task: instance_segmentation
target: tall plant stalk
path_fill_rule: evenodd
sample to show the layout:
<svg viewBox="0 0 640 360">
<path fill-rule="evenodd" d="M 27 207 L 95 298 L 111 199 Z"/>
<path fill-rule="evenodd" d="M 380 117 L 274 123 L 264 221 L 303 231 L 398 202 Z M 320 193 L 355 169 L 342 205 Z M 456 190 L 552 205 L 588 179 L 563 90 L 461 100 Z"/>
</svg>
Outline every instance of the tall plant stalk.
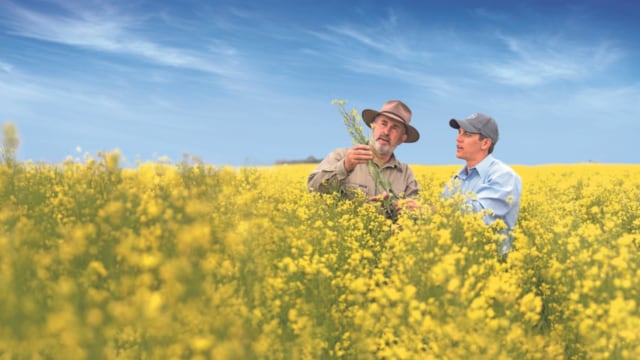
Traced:
<svg viewBox="0 0 640 360">
<path fill-rule="evenodd" d="M 376 186 L 376 194 L 383 193 L 387 195 L 381 200 L 386 216 L 393 219 L 397 217 L 396 201 L 398 200 L 398 196 L 393 191 L 390 181 L 384 179 L 381 172 L 381 169 L 383 165 L 380 161 L 377 151 L 371 142 L 371 137 L 364 136 L 364 127 L 362 119 L 357 109 L 355 108 L 348 112 L 344 106 L 347 102 L 343 100 L 333 100 L 332 104 L 336 105 L 343 118 L 344 123 L 355 144 L 361 144 L 368 145 L 375 154 L 374 158 L 368 161 L 368 170 L 369 174 L 373 179 Z M 378 191 L 380 189 L 383 191 Z"/>
</svg>

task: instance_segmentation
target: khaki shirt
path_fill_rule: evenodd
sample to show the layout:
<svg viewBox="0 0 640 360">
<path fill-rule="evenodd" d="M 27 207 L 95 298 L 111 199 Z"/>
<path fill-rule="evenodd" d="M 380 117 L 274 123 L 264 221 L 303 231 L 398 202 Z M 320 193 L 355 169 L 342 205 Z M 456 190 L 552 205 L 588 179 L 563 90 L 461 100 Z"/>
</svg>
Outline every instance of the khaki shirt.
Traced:
<svg viewBox="0 0 640 360">
<path fill-rule="evenodd" d="M 337 190 L 360 189 L 370 197 L 381 194 L 384 191 L 376 185 L 374 172 L 370 173 L 368 164 L 358 164 L 353 171 L 349 173 L 345 170 L 344 159 L 349 149 L 346 148 L 333 151 L 326 157 L 308 177 L 308 189 L 325 193 Z M 389 182 L 395 194 L 402 198 L 415 197 L 418 195 L 419 187 L 412 171 L 408 165 L 400 162 L 392 155 L 391 159 L 382 168 L 380 172 L 384 181 Z"/>
</svg>

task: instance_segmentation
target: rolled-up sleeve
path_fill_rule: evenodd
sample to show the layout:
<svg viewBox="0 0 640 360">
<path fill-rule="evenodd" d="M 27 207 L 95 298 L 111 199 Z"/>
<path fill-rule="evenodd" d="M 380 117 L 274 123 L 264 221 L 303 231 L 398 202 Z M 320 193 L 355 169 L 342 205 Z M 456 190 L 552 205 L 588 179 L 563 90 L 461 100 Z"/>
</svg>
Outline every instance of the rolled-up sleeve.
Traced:
<svg viewBox="0 0 640 360">
<path fill-rule="evenodd" d="M 411 168 L 407 166 L 404 172 L 406 177 L 405 181 L 406 185 L 404 193 L 404 197 L 411 198 L 416 198 L 419 194 L 419 185 L 417 181 Z"/>
<path fill-rule="evenodd" d="M 339 186 L 347 178 L 348 173 L 344 165 L 344 160 L 348 149 L 339 149 L 332 152 L 326 157 L 321 162 L 312 172 L 308 177 L 307 181 L 308 189 L 311 190 L 325 193 L 330 191 L 331 187 L 330 185 Z"/>
</svg>

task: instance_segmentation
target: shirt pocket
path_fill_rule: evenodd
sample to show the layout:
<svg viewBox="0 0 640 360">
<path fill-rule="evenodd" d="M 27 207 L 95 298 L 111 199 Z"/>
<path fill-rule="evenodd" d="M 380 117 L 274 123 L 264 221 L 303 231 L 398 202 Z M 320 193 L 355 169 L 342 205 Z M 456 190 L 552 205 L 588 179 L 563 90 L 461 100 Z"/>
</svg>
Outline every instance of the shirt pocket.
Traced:
<svg viewBox="0 0 640 360">
<path fill-rule="evenodd" d="M 368 187 L 367 185 L 353 182 L 349 182 L 345 184 L 346 187 L 350 189 L 358 189 L 366 193 L 368 192 Z"/>
</svg>

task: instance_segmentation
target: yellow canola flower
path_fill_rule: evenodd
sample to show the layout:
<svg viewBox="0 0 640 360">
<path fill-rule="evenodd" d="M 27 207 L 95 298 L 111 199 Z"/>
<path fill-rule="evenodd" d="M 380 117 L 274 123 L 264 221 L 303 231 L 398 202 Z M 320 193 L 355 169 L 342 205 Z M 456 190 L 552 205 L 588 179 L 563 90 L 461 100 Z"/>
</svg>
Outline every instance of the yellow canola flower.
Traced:
<svg viewBox="0 0 640 360">
<path fill-rule="evenodd" d="M 162 256 L 159 254 L 149 253 L 145 253 L 141 255 L 141 264 L 142 269 L 149 270 L 154 269 L 160 264 L 162 260 Z"/>
<path fill-rule="evenodd" d="M 177 237 L 177 247 L 180 254 L 187 254 L 191 252 L 205 247 L 209 244 L 211 237 L 211 228 L 209 224 L 205 222 L 197 222 L 182 227 L 178 230 Z M 237 245 L 241 245 L 241 242 L 234 239 L 231 239 L 226 243 L 235 248 Z"/>
<path fill-rule="evenodd" d="M 617 242 L 619 247 L 627 247 L 637 243 L 640 243 L 640 234 L 633 234 L 625 233 L 624 235 L 618 238 Z"/>
<path fill-rule="evenodd" d="M 93 260 L 95 261 L 91 261 L 88 267 L 89 270 L 92 270 L 99 274 L 102 278 L 103 277 L 107 276 L 108 272 L 103 263 L 99 261 Z"/>
<path fill-rule="evenodd" d="M 98 213 L 98 216 L 115 226 L 120 226 L 124 219 L 126 209 L 124 204 L 120 201 L 111 201 L 101 208 Z"/>
<path fill-rule="evenodd" d="M 540 313 L 542 309 L 542 299 L 538 296 L 531 292 L 528 293 L 520 299 L 520 306 L 519 310 L 524 316 L 525 320 L 535 324 L 540 318 Z"/>
<path fill-rule="evenodd" d="M 449 292 L 454 293 L 460 288 L 461 282 L 460 278 L 458 276 L 454 276 L 456 277 L 451 278 L 448 283 L 447 285 L 447 289 Z"/>
<path fill-rule="evenodd" d="M 213 340 L 209 337 L 201 336 L 197 336 L 190 340 L 190 347 L 196 352 L 203 352 L 208 350 L 212 347 L 213 343 Z"/>
<path fill-rule="evenodd" d="M 158 292 L 150 292 L 152 293 L 142 295 L 146 298 L 144 305 L 144 314 L 148 317 L 154 317 L 158 315 L 164 303 L 163 296 Z"/>
<path fill-rule="evenodd" d="M 616 326 L 617 325 L 625 322 L 632 317 L 636 310 L 637 305 L 636 300 L 632 299 L 625 300 L 619 293 L 616 298 L 611 301 L 609 308 L 609 314 L 607 322 L 612 326 Z"/>
<path fill-rule="evenodd" d="M 100 309 L 96 308 L 92 308 L 87 311 L 86 318 L 86 323 L 93 327 L 97 327 L 101 325 L 103 323 L 104 317 L 103 313 Z"/>
<path fill-rule="evenodd" d="M 467 315 L 471 320 L 475 321 L 480 320 L 486 318 L 489 313 L 488 305 L 486 302 L 484 297 L 480 296 L 473 300 L 469 307 L 467 311 Z"/>
</svg>

